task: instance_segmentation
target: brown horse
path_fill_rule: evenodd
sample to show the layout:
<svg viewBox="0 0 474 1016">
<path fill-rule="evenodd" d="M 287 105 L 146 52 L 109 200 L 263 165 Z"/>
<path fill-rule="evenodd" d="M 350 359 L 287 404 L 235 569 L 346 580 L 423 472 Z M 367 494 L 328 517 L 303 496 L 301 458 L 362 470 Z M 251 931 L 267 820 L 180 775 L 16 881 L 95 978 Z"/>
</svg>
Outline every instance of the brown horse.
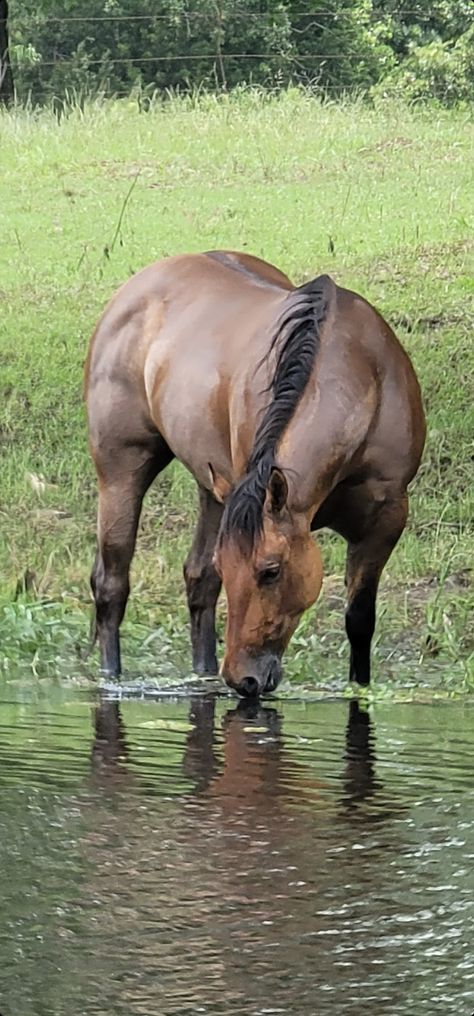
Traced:
<svg viewBox="0 0 474 1016">
<path fill-rule="evenodd" d="M 407 486 L 417 471 L 424 445 L 425 423 L 419 385 L 408 357 L 382 316 L 361 297 L 340 287 L 325 275 L 296 288 L 282 272 L 254 256 L 225 252 L 170 257 L 139 272 L 115 293 L 94 333 L 86 367 L 86 387 L 91 449 L 99 479 L 98 550 L 91 579 L 103 671 L 120 674 L 119 630 L 129 593 L 129 573 L 143 496 L 155 477 L 175 456 L 193 473 L 199 488 L 200 518 L 184 571 L 190 613 L 194 670 L 216 674 L 215 606 L 223 581 L 228 607 L 223 677 L 239 693 L 252 696 L 275 689 L 282 675 L 281 657 L 304 611 L 318 598 L 322 580 L 321 556 L 310 532 L 328 526 L 348 540 L 346 628 L 351 648 L 350 677 L 365 686 L 370 681 L 370 645 L 375 623 L 375 600 L 381 572 L 407 521 Z"/>
</svg>

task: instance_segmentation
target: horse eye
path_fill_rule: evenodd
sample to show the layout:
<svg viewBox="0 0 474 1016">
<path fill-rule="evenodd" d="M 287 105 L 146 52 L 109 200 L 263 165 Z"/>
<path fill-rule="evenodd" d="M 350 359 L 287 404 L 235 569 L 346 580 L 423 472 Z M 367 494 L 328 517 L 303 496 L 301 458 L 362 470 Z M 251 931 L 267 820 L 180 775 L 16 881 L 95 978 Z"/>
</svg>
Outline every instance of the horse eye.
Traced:
<svg viewBox="0 0 474 1016">
<path fill-rule="evenodd" d="M 258 579 L 258 585 L 270 585 L 278 579 L 281 571 L 281 567 L 279 563 L 275 563 L 267 566 L 259 572 Z"/>
</svg>

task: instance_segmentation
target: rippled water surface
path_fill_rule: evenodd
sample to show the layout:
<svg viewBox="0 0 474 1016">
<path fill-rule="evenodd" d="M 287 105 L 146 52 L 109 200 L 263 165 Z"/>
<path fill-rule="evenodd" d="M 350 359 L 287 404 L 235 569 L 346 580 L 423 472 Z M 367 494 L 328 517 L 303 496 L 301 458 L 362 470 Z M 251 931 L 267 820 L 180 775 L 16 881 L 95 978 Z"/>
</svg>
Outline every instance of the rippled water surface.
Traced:
<svg viewBox="0 0 474 1016">
<path fill-rule="evenodd" d="M 0 1010 L 3 1016 L 85 1016 L 91 1014 L 150 1016 L 290 1014 L 294 1016 L 472 1015 L 474 1008 L 474 712 L 472 705 L 377 705 L 370 719 L 347 702 L 277 703 L 259 709 L 239 708 L 230 700 L 199 699 L 117 703 L 59 687 L 9 684 L 0 686 Z"/>
</svg>

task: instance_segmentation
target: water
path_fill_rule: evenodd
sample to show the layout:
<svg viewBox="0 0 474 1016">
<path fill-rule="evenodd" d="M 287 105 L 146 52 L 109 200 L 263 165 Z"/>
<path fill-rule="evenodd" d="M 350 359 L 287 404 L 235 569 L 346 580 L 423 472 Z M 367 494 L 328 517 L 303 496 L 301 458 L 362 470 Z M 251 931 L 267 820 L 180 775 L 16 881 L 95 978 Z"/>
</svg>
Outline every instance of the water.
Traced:
<svg viewBox="0 0 474 1016">
<path fill-rule="evenodd" d="M 372 721 L 345 702 L 283 703 L 250 711 L 229 700 L 105 702 L 73 689 L 10 684 L 0 689 L 0 1010 L 3 1016 L 90 1016 L 179 1016 L 201 1013 L 211 1016 L 290 1016 L 424 1016 L 470 1016 L 474 1011 L 474 710 L 470 705 L 377 705 Z"/>
</svg>

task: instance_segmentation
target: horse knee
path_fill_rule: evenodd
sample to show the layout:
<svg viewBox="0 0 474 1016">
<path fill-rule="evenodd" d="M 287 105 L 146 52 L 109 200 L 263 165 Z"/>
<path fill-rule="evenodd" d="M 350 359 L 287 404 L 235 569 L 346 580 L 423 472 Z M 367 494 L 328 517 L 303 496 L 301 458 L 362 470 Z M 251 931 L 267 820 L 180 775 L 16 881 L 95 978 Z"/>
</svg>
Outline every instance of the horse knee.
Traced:
<svg viewBox="0 0 474 1016">
<path fill-rule="evenodd" d="M 208 564 L 196 567 L 187 560 L 184 565 L 183 570 L 189 607 L 191 611 L 204 609 L 217 600 L 220 588 L 220 580 L 215 569 L 212 564 Z"/>
<path fill-rule="evenodd" d="M 99 620 L 106 619 L 109 614 L 117 611 L 123 615 L 130 589 L 128 575 L 110 571 L 105 568 L 102 558 L 97 558 L 92 571 L 90 582 L 96 607 L 97 615 Z"/>
</svg>

